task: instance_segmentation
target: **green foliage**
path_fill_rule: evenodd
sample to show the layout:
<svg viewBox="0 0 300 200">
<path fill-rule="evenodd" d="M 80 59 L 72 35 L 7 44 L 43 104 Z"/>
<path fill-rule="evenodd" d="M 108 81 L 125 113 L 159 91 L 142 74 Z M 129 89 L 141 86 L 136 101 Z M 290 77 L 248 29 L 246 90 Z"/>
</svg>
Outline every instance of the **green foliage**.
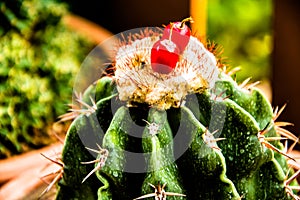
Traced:
<svg viewBox="0 0 300 200">
<path fill-rule="evenodd" d="M 71 97 L 73 80 L 74 76 L 77 72 L 81 63 L 91 47 L 91 45 L 80 36 L 63 25 L 60 20 L 63 15 L 67 14 L 67 9 L 65 5 L 51 0 L 44 1 L 34 0 L 27 0 L 23 1 L 15 0 L 0 1 L 0 50 L 0 81 L 0 157 L 5 157 L 48 144 L 50 141 L 48 136 L 50 127 L 57 117 L 66 111 L 66 105 Z"/>
<path fill-rule="evenodd" d="M 242 80 L 246 78 L 251 74 L 252 78 L 256 80 L 261 80 L 266 78 L 270 78 L 271 68 L 270 58 L 272 50 L 272 5 L 273 1 L 269 0 L 260 1 L 256 0 L 241 0 L 237 1 L 227 0 L 208 0 L 208 38 L 221 44 L 225 50 L 223 55 L 231 66 L 241 66 L 242 70 L 238 73 L 237 80 Z"/>
<path fill-rule="evenodd" d="M 191 200 L 206 199 L 246 199 L 250 200 L 263 199 L 292 199 L 286 192 L 284 184 L 287 165 L 285 157 L 262 143 L 259 133 L 268 126 L 274 128 L 273 112 L 270 104 L 262 93 L 256 89 L 247 90 L 239 87 L 233 79 L 220 71 L 219 79 L 214 88 L 205 92 L 187 96 L 185 105 L 178 108 L 171 108 L 167 110 L 160 110 L 142 105 L 135 107 L 127 107 L 120 102 L 114 93 L 114 84 L 108 84 L 109 77 L 101 78 L 97 83 L 99 87 L 93 85 L 86 90 L 85 97 L 98 94 L 97 110 L 88 115 L 84 114 L 78 116 L 72 124 L 67 134 L 65 146 L 63 150 L 64 174 L 59 184 L 60 188 L 56 199 L 63 199 L 68 194 L 73 194 L 72 199 L 80 198 L 105 200 L 110 199 L 133 199 L 145 194 L 151 194 L 155 191 L 149 184 L 156 186 L 166 184 L 163 190 L 175 193 L 179 196 L 168 195 L 166 199 L 187 199 Z M 145 160 L 141 163 L 134 163 L 124 152 L 142 152 Z M 141 173 L 131 173 L 125 171 L 128 166 L 145 164 L 147 172 Z M 186 143 L 187 147 L 179 158 L 175 159 L 176 152 Z M 102 147 L 95 156 L 84 147 L 98 149 L 96 143 Z M 270 131 L 264 134 L 266 138 L 279 135 L 270 128 Z M 83 178 L 94 168 L 98 170 L 82 183 Z M 95 166 L 81 164 L 87 161 L 94 160 L 97 156 Z M 278 140 L 271 143 L 277 148 L 282 149 L 282 145 Z M 109 151 L 108 157 L 103 157 L 103 148 Z M 132 137 L 133 132 L 141 137 Z M 174 138 L 178 136 L 182 137 L 179 141 Z M 116 112 L 111 112 L 112 104 Z M 219 135 L 225 139 L 217 140 Z M 178 195 L 185 193 L 186 197 Z M 105 164 L 99 168 L 100 163 Z M 106 122 L 110 122 L 108 128 Z M 98 185 L 98 190 L 94 188 Z"/>
</svg>

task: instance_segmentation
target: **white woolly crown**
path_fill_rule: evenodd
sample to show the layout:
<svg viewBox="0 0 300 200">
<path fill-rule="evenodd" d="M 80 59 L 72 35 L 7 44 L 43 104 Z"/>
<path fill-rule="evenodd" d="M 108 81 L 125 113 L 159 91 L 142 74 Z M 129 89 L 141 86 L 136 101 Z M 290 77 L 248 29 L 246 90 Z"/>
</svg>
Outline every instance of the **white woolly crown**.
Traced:
<svg viewBox="0 0 300 200">
<path fill-rule="evenodd" d="M 154 43 L 159 40 L 159 36 L 150 36 L 142 39 L 138 39 L 127 45 L 121 46 L 118 50 L 115 59 L 115 79 L 120 100 L 125 101 L 130 105 L 134 102 L 141 103 L 145 103 L 160 109 L 167 109 L 171 107 L 180 107 L 188 94 L 200 92 L 208 88 L 212 88 L 214 85 L 219 73 L 215 56 L 205 48 L 203 44 L 196 38 L 192 36 L 184 52 L 180 57 L 176 67 L 170 74 L 162 74 L 152 71 L 150 58 L 151 54 L 151 49 Z"/>
</svg>

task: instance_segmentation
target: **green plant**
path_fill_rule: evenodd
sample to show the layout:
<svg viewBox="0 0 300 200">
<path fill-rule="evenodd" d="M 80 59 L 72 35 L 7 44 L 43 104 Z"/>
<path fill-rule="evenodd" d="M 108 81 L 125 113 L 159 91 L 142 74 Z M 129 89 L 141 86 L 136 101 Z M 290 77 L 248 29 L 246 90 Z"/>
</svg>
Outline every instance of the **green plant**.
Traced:
<svg viewBox="0 0 300 200">
<path fill-rule="evenodd" d="M 279 127 L 288 123 L 274 122 L 282 110 L 273 112 L 270 104 L 261 91 L 255 88 L 255 84 L 248 85 L 246 81 L 239 85 L 231 78 L 232 71 L 228 71 L 209 50 L 216 50 L 215 46 L 209 42 L 205 47 L 196 37 L 191 37 L 188 45 L 180 57 L 175 69 L 167 74 L 152 71 L 150 58 L 151 48 L 160 36 L 147 32 L 139 37 L 134 34 L 134 39 L 119 48 L 112 65 L 115 70 L 113 74 L 102 77 L 88 88 L 80 99 L 76 99 L 82 105 L 64 117 L 77 115 L 70 127 L 67 134 L 62 154 L 63 168 L 63 176 L 59 183 L 58 199 L 138 199 L 154 197 L 160 199 L 285 199 L 298 198 L 293 192 L 292 187 L 295 177 L 286 177 L 289 171 L 288 162 L 295 162 L 288 154 L 280 140 L 285 139 L 293 140 L 295 144 L 298 140 L 295 136 Z"/>
<path fill-rule="evenodd" d="M 0 55 L 0 121 L 0 158 L 6 157 L 49 144 L 53 139 L 49 135 L 52 124 L 56 121 L 56 117 L 66 111 L 65 104 L 68 103 L 67 99 L 71 98 L 73 81 L 72 74 L 76 74 L 82 61 L 92 46 L 80 36 L 67 28 L 61 21 L 61 17 L 68 13 L 65 5 L 54 1 L 20 0 L 6 0 L 0 2 L 0 46 L 1 50 Z"/>
<path fill-rule="evenodd" d="M 221 0 L 210 0 L 208 3 L 208 31 L 207 35 L 211 40 L 218 41 L 224 48 L 224 52 L 223 56 L 228 58 L 227 61 L 231 66 L 241 66 L 242 68 L 237 77 L 237 80 L 242 81 L 243 79 L 248 78 L 250 73 L 253 80 L 263 80 L 271 78 L 271 64 L 270 60 L 272 51 L 272 18 L 274 1 L 269 0 L 261 1 L 243 0 L 239 1 Z"/>
</svg>

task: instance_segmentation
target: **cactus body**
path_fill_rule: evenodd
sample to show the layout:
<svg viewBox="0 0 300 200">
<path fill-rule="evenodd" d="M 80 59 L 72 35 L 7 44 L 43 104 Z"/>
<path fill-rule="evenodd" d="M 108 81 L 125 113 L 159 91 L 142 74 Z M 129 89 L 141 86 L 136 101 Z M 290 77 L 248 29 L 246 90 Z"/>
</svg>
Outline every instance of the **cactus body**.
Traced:
<svg viewBox="0 0 300 200">
<path fill-rule="evenodd" d="M 278 141 L 265 142 L 265 138 L 279 136 L 276 132 L 271 105 L 263 94 L 256 88 L 246 89 L 241 87 L 228 75 L 219 68 L 212 73 L 217 73 L 216 81 L 212 84 L 204 75 L 197 80 L 187 81 L 185 94 L 176 91 L 171 94 L 163 90 L 168 96 L 156 101 L 147 96 L 151 91 L 144 92 L 143 88 L 136 89 L 129 95 L 125 94 L 130 90 L 129 83 L 118 77 L 122 77 L 122 72 L 117 69 L 114 77 L 102 77 L 97 83 L 86 90 L 83 99 L 94 96 L 97 102 L 95 112 L 79 115 L 73 122 L 67 134 L 66 142 L 63 152 L 63 159 L 65 166 L 64 175 L 61 181 L 57 199 L 63 199 L 67 192 L 74 194 L 73 198 L 98 199 L 116 199 L 153 198 L 159 199 L 154 192 L 161 190 L 164 195 L 160 199 L 187 199 L 191 200 L 206 199 L 290 199 L 284 184 L 286 174 L 288 169 L 285 156 L 280 153 L 284 146 Z M 141 68 L 136 64 L 136 71 L 142 74 L 152 69 L 147 64 L 149 57 L 146 52 L 146 67 Z M 97 149 L 96 143 L 102 147 L 98 154 L 93 156 L 85 147 Z M 170 75 L 155 75 L 168 81 L 179 73 L 175 70 Z M 102 163 L 101 167 L 82 183 L 85 176 L 98 166 Z M 94 165 L 84 165 L 80 163 L 97 159 Z M 175 96 L 176 92 L 184 97 L 179 104 Z M 104 149 L 109 152 L 106 158 L 100 153 Z M 187 50 L 194 48 L 192 38 Z M 208 55 L 207 59 L 214 59 L 210 53 L 202 50 Z M 277 152 L 269 146 L 276 147 Z M 263 129 L 267 131 L 262 135 Z M 136 81 L 142 83 L 142 79 Z"/>
</svg>

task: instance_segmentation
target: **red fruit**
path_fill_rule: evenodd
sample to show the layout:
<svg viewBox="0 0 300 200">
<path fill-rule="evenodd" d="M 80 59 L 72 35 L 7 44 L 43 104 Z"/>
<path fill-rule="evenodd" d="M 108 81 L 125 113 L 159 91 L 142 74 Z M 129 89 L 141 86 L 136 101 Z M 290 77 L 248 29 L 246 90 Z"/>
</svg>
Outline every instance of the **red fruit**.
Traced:
<svg viewBox="0 0 300 200">
<path fill-rule="evenodd" d="M 181 54 L 184 50 L 186 47 L 188 43 L 190 38 L 191 32 L 189 28 L 185 23 L 188 21 L 192 21 L 192 18 L 187 18 L 180 22 L 177 22 L 171 23 L 165 27 L 163 34 L 162 39 L 168 39 L 172 41 L 178 46 L 180 53 Z"/>
<path fill-rule="evenodd" d="M 160 40 L 156 42 L 153 46 L 151 50 L 151 66 L 153 70 L 154 71 L 163 74 L 167 74 L 171 72 L 176 66 L 177 63 L 179 59 L 179 50 L 176 44 L 173 42 L 169 40 L 165 39 L 166 40 Z"/>
</svg>

